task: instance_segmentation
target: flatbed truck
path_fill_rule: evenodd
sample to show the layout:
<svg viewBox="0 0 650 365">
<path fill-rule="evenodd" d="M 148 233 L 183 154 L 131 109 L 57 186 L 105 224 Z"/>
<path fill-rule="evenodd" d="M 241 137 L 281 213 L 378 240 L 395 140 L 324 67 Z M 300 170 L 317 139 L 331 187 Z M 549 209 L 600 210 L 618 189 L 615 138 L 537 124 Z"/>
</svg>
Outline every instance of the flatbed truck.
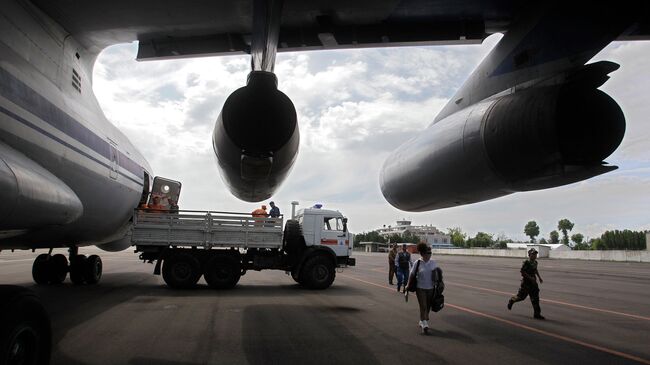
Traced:
<svg viewBox="0 0 650 365">
<path fill-rule="evenodd" d="M 176 212 L 154 212 L 136 208 L 134 215 L 131 241 L 143 261 L 155 263 L 154 274 L 161 275 L 169 287 L 186 289 L 194 287 L 202 275 L 210 287 L 217 289 L 232 289 L 248 270 L 284 270 L 301 286 L 311 289 L 326 289 L 335 281 L 336 269 L 355 265 L 355 259 L 351 257 L 353 237 L 347 228 L 347 219 L 337 210 L 320 209 L 318 206 L 299 210 L 293 219 L 284 221 L 284 217 L 252 217 L 250 213 L 180 210 Z"/>
</svg>

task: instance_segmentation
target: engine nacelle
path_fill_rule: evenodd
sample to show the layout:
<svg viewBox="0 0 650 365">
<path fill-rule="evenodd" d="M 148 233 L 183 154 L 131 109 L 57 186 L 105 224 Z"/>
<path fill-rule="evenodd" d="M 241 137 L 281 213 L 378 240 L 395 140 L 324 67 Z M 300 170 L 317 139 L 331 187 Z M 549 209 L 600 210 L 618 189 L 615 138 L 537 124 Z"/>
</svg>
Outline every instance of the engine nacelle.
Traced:
<svg viewBox="0 0 650 365">
<path fill-rule="evenodd" d="M 380 178 L 381 190 L 388 202 L 399 209 L 410 211 L 425 211 L 484 201 L 516 192 L 551 188 L 583 180 L 618 168 L 602 163 L 621 143 L 625 129 L 624 116 L 618 104 L 605 93 L 592 87 L 582 87 L 578 85 L 560 85 L 527 89 L 512 94 L 486 100 L 449 116 L 429 126 L 423 133 L 401 146 L 385 161 Z"/>
<path fill-rule="evenodd" d="M 261 201 L 270 197 L 284 180 L 290 171 L 296 159 L 299 146 L 299 132 L 295 108 L 290 99 L 283 93 L 277 89 L 277 78 L 272 72 L 254 71 L 249 74 L 247 85 L 233 92 L 227 99 L 215 125 L 213 136 L 213 146 L 223 180 L 233 194 L 240 199 L 251 202 Z"/>
</svg>

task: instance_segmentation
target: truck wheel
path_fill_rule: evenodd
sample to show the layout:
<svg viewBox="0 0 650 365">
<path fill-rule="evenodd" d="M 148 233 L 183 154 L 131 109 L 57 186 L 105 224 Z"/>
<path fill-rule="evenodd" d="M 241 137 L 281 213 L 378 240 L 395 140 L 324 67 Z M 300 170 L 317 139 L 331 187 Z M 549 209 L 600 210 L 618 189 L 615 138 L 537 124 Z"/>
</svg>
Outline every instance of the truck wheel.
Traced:
<svg viewBox="0 0 650 365">
<path fill-rule="evenodd" d="M 300 223 L 296 220 L 287 220 L 285 225 L 283 245 L 283 249 L 286 253 L 290 255 L 299 253 L 303 251 L 305 247 L 305 243 L 303 234 L 302 229 Z"/>
<path fill-rule="evenodd" d="M 301 284 L 310 289 L 325 289 L 332 285 L 335 278 L 335 268 L 332 260 L 322 255 L 319 255 L 308 259 L 304 265 L 299 278 Z"/>
<path fill-rule="evenodd" d="M 16 286 L 0 285 L 0 342 L 0 364 L 49 364 L 50 359 L 52 335 L 49 317 L 35 293 L 25 288 Z"/>
<path fill-rule="evenodd" d="M 299 276 L 296 272 L 292 271 L 291 274 L 292 279 L 297 283 L 302 285 L 301 281 L 300 280 L 300 274 Z"/>
<path fill-rule="evenodd" d="M 162 272 L 164 281 L 172 288 L 179 289 L 186 289 L 194 287 L 198 281 L 201 275 L 200 264 L 196 258 L 190 254 L 180 252 L 182 253 L 173 253 L 168 257 L 164 259 Z"/>
<path fill-rule="evenodd" d="M 236 286 L 241 276 L 241 272 L 240 263 L 235 258 L 219 256 L 217 256 L 209 260 L 206 269 L 205 267 L 204 278 L 210 287 L 216 289 L 230 289 Z"/>
</svg>

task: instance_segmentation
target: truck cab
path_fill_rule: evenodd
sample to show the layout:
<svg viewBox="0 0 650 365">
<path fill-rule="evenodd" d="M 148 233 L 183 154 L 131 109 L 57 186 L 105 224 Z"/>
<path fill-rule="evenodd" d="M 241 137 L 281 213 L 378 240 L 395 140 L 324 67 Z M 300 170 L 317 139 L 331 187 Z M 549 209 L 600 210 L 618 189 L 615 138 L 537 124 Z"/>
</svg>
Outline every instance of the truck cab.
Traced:
<svg viewBox="0 0 650 365">
<path fill-rule="evenodd" d="M 295 218 L 301 224 L 306 246 L 322 246 L 329 247 L 334 253 L 336 257 L 349 257 L 352 252 L 352 236 L 347 229 L 347 219 L 339 211 L 323 209 L 316 207 L 299 210 Z"/>
</svg>

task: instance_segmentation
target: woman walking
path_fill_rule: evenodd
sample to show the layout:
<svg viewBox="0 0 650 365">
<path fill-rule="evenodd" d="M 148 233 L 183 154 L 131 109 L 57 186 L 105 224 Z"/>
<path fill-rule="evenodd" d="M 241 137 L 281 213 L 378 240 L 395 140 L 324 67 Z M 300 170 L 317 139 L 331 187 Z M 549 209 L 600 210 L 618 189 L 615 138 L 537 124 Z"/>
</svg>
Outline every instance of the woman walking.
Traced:
<svg viewBox="0 0 650 365">
<path fill-rule="evenodd" d="M 418 301 L 420 313 L 420 320 L 419 324 L 424 334 L 428 333 L 429 326 L 428 322 L 431 309 L 433 294 L 434 290 L 433 273 L 437 266 L 435 262 L 431 258 L 431 247 L 424 243 L 418 243 L 417 249 L 421 256 L 421 259 L 417 260 L 413 266 L 409 276 L 407 288 L 411 287 L 411 282 L 416 279 L 416 294 Z"/>
</svg>

